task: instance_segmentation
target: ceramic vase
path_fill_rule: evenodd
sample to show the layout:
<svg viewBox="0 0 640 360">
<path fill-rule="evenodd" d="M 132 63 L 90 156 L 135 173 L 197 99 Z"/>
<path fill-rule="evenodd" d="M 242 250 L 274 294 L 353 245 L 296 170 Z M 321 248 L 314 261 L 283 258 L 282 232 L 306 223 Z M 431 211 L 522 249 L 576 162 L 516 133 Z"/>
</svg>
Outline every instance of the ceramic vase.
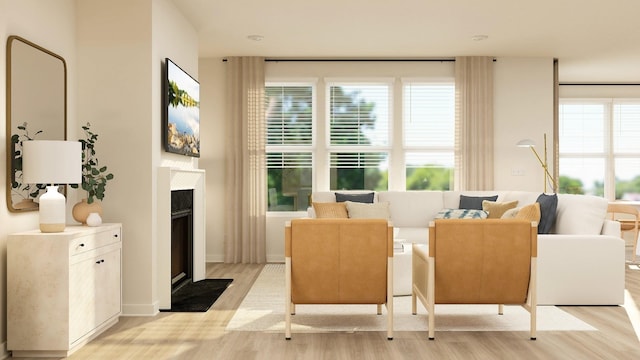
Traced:
<svg viewBox="0 0 640 360">
<path fill-rule="evenodd" d="M 102 219 L 100 215 L 96 212 L 92 212 L 87 216 L 86 220 L 86 224 L 91 227 L 93 227 L 98 226 L 102 224 Z"/>
<path fill-rule="evenodd" d="M 87 224 L 87 218 L 90 213 L 97 213 L 102 218 L 102 208 L 100 202 L 94 200 L 91 204 L 87 203 L 87 199 L 82 199 L 82 201 L 73 206 L 72 215 L 75 220 L 83 224 Z"/>
</svg>

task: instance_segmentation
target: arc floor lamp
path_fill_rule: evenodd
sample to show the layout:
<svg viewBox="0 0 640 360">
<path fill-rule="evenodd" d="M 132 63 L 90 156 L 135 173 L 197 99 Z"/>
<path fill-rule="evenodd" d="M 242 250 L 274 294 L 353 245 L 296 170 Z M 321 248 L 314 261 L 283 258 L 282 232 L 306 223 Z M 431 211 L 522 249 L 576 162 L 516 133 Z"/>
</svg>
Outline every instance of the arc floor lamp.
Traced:
<svg viewBox="0 0 640 360">
<path fill-rule="evenodd" d="M 541 165 L 544 171 L 544 192 L 547 193 L 547 183 L 549 179 L 553 192 L 556 192 L 557 184 L 554 177 L 550 173 L 548 169 L 547 156 L 547 147 L 546 132 L 544 135 L 544 160 L 541 158 L 535 149 L 535 142 L 530 139 L 524 139 L 519 141 L 515 146 L 522 147 L 529 147 Z"/>
</svg>

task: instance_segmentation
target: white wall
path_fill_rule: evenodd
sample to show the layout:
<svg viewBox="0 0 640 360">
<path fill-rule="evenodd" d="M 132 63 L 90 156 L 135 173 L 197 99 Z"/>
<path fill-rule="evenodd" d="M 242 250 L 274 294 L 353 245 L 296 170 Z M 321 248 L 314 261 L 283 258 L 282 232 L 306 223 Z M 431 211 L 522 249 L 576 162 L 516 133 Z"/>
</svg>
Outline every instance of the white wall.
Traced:
<svg viewBox="0 0 640 360">
<path fill-rule="evenodd" d="M 543 157 L 544 149 L 543 135 L 547 134 L 549 169 L 553 169 L 552 145 L 553 133 L 553 58 L 498 58 L 495 64 L 494 83 L 494 185 L 496 189 L 511 190 L 544 191 L 544 173 L 540 164 L 530 149 L 515 147 L 517 142 L 526 138 L 534 140 L 536 144 L 536 151 Z M 521 175 L 511 175 L 514 170 L 518 170 Z"/>
<path fill-rule="evenodd" d="M 207 231 L 206 240 L 207 262 L 224 262 L 224 254 L 225 186 L 224 182 L 225 176 L 225 104 L 226 66 L 222 58 L 201 58 L 199 64 L 199 71 L 201 86 L 200 90 L 202 100 L 200 109 L 201 119 L 201 137 L 202 135 L 200 166 L 207 171 L 206 181 Z"/>
<path fill-rule="evenodd" d="M 112 1 L 84 0 L 78 2 L 78 117 L 84 121 L 90 121 L 94 130 L 100 135 L 97 148 L 101 163 L 107 165 L 116 178 L 107 185 L 107 191 L 103 204 L 105 222 L 123 222 L 123 313 L 131 315 L 135 314 L 152 315 L 158 311 L 158 296 L 156 287 L 157 239 L 156 188 L 157 170 L 160 165 L 184 168 L 197 168 L 198 159 L 165 153 L 161 145 L 162 98 L 162 60 L 168 56 L 196 78 L 198 73 L 197 36 L 194 29 L 169 0 Z"/>
<path fill-rule="evenodd" d="M 0 122 L 6 125 L 6 41 L 8 36 L 17 35 L 35 43 L 63 57 L 67 63 L 68 97 L 68 121 L 69 127 L 74 127 L 76 123 L 76 114 L 75 110 L 76 96 L 75 86 L 76 76 L 75 66 L 76 62 L 75 51 L 75 0 L 46 1 L 30 0 L 6 0 L 0 2 L 0 36 L 2 43 L 0 50 Z M 20 213 L 10 213 L 7 206 L 3 204 L 0 209 L 0 279 L 0 342 L 6 342 L 6 240 L 8 234 L 38 227 L 38 217 L 37 212 Z M 0 131 L 0 142 L 4 145 L 0 147 L 0 157 L 2 163 L 6 164 L 6 128 L 3 124 Z M 6 166 L 0 166 L 0 192 L 6 194 Z M 72 132 L 67 135 L 72 138 Z M 1 347 L 6 350 L 6 345 Z"/>
</svg>

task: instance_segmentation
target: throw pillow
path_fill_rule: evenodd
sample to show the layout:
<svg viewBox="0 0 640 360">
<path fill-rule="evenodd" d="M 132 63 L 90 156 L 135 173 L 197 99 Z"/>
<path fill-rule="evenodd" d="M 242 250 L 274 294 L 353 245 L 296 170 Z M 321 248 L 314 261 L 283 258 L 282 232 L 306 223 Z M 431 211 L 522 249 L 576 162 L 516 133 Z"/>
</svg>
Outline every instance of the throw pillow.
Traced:
<svg viewBox="0 0 640 360">
<path fill-rule="evenodd" d="M 521 208 L 513 208 L 506 211 L 505 212 L 501 217 L 501 219 L 510 219 L 515 218 L 515 217 L 518 213 L 520 209 Z"/>
<path fill-rule="evenodd" d="M 371 203 L 371 204 L 348 201 L 345 202 L 349 218 L 368 218 L 381 219 L 390 220 L 390 215 L 389 202 L 385 202 Z"/>
<path fill-rule="evenodd" d="M 502 217 L 502 216 L 507 210 L 515 208 L 519 202 L 517 200 L 508 202 L 495 202 L 491 201 L 483 200 L 482 205 L 482 210 L 487 211 L 488 213 L 488 218 L 492 218 L 497 219 Z"/>
<path fill-rule="evenodd" d="M 436 214 L 435 219 L 487 219 L 487 212 L 483 210 L 471 209 L 443 209 Z"/>
<path fill-rule="evenodd" d="M 555 222 L 556 218 L 557 203 L 558 201 L 557 194 L 548 195 L 543 193 L 537 198 L 536 202 L 540 204 L 540 214 L 541 212 L 540 220 L 538 228 L 538 234 L 548 234 L 551 230 Z"/>
<path fill-rule="evenodd" d="M 469 209 L 482 210 L 482 203 L 484 200 L 491 201 L 496 201 L 499 195 L 480 197 L 476 197 L 470 196 L 460 195 L 459 209 Z"/>
<path fill-rule="evenodd" d="M 348 218 L 347 209 L 345 203 L 340 203 L 330 202 L 324 203 L 314 202 L 313 206 L 315 213 L 316 218 Z"/>
<path fill-rule="evenodd" d="M 534 221 L 539 224 L 540 220 L 541 216 L 540 205 L 538 202 L 525 206 L 524 206 L 518 210 L 514 218 L 518 219 L 522 219 L 530 221 Z"/>
<path fill-rule="evenodd" d="M 342 202 L 349 201 L 363 203 L 374 203 L 374 197 L 375 193 L 373 192 L 370 193 L 354 194 L 336 193 L 335 194 L 336 202 Z"/>
</svg>

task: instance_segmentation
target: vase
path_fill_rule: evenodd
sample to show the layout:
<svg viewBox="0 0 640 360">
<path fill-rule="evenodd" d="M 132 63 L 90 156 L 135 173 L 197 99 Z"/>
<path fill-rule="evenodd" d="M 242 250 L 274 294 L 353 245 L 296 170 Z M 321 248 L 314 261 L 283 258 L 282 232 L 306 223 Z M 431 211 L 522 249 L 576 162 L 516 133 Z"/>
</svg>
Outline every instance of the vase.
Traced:
<svg viewBox="0 0 640 360">
<path fill-rule="evenodd" d="M 90 213 L 97 213 L 102 218 L 102 208 L 100 202 L 96 201 L 90 204 L 88 203 L 86 198 L 80 202 L 74 205 L 72 211 L 72 215 L 75 220 L 83 224 L 87 224 L 87 218 Z"/>
<path fill-rule="evenodd" d="M 102 219 L 100 215 L 96 212 L 92 212 L 87 216 L 86 220 L 86 224 L 91 227 L 93 227 L 98 226 L 102 224 Z"/>
<path fill-rule="evenodd" d="M 14 208 L 18 210 L 34 209 L 38 209 L 39 204 L 33 201 L 35 200 L 31 199 L 24 199 L 14 205 Z"/>
</svg>

